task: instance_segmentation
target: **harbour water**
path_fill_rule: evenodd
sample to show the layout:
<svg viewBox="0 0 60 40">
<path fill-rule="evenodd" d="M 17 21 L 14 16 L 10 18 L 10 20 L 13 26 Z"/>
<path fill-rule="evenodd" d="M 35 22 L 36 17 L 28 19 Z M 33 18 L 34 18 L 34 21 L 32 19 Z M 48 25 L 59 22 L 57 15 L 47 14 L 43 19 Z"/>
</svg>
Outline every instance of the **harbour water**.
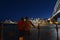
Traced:
<svg viewBox="0 0 60 40">
<path fill-rule="evenodd" d="M 30 40 L 38 40 L 38 36 L 41 40 L 56 40 L 57 39 L 57 35 L 56 28 L 55 29 L 56 25 L 50 25 L 52 26 L 49 25 L 47 26 L 46 26 L 43 28 L 38 28 L 40 29 L 36 28 L 31 28 L 30 32 L 32 33 L 31 38 L 30 36 Z M 3 39 L 4 40 L 18 40 L 19 36 L 19 33 L 18 28 L 16 24 L 5 24 L 1 25 L 2 29 L 1 30 L 1 36 Z M 60 29 L 58 28 L 59 40 L 60 38 Z M 59 24 L 58 27 L 60 26 Z"/>
</svg>

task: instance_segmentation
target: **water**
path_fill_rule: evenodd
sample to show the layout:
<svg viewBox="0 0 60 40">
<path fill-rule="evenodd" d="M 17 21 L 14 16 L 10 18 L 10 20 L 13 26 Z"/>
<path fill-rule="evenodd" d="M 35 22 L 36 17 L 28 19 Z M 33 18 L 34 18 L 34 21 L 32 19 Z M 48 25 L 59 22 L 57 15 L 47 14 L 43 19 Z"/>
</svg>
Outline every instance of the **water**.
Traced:
<svg viewBox="0 0 60 40">
<path fill-rule="evenodd" d="M 33 40 L 37 40 L 38 38 L 38 32 L 39 34 L 39 36 L 41 40 L 56 40 L 57 33 L 55 27 L 57 26 L 53 25 L 50 25 L 52 26 L 46 26 L 43 28 L 38 29 L 36 28 L 31 28 L 30 31 L 32 34 L 30 39 Z M 3 28 L 1 32 L 2 32 L 3 39 L 6 40 L 18 40 L 19 33 L 17 25 L 13 24 L 5 24 L 4 23 Z M 60 37 L 60 29 L 58 29 L 59 39 Z M 60 26 L 59 24 L 58 27 Z M 53 27 L 53 28 L 52 29 L 52 27 Z M 38 31 L 39 29 L 39 32 Z"/>
</svg>

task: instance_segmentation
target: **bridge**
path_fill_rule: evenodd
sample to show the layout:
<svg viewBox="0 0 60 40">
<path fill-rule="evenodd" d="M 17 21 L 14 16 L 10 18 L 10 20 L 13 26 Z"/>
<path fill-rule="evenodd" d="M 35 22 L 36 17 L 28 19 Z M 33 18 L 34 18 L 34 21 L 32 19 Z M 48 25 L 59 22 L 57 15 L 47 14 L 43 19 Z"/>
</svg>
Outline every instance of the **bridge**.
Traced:
<svg viewBox="0 0 60 40">
<path fill-rule="evenodd" d="M 60 16 L 60 0 L 57 0 L 57 1 L 54 8 L 51 18 L 52 19 L 56 21 L 57 21 L 57 20 Z M 50 18 L 49 17 L 49 19 L 50 19 Z"/>
</svg>

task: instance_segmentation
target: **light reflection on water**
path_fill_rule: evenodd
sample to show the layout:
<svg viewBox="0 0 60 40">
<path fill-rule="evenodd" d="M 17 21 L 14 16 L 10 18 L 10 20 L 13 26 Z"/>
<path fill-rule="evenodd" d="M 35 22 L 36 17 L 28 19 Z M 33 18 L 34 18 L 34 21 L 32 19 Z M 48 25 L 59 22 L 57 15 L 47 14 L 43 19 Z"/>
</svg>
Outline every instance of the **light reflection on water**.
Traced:
<svg viewBox="0 0 60 40">
<path fill-rule="evenodd" d="M 57 35 L 56 28 L 55 29 L 56 25 L 51 25 L 53 26 L 47 26 L 44 28 L 40 29 L 40 38 L 43 40 L 56 40 L 57 39 Z M 60 40 L 60 30 L 59 26 L 60 28 L 60 24 L 58 27 L 58 32 L 59 38 Z M 32 29 L 36 31 L 32 33 L 37 33 L 35 35 L 38 35 L 38 29 Z M 47 32 L 48 34 L 48 32 L 52 34 L 50 36 L 46 35 Z M 38 37 L 39 36 L 37 36 L 37 37 Z"/>
<path fill-rule="evenodd" d="M 41 29 L 42 28 L 39 29 L 40 35 L 41 40 L 56 40 L 57 33 L 55 27 L 57 26 L 53 25 L 51 26 L 46 26 L 45 28 Z M 17 26 L 11 25 L 6 25 L 8 26 L 4 25 L 4 30 L 3 28 L 5 37 L 6 38 L 8 37 L 6 35 L 9 35 L 7 33 L 11 31 L 12 32 L 14 32 L 14 36 L 16 38 L 15 36 L 18 36 L 18 31 L 17 33 L 18 29 L 17 31 Z M 31 36 L 31 40 L 37 40 L 38 38 L 38 29 L 36 28 L 31 28 L 32 35 Z M 48 32 L 52 33 L 51 34 L 50 36 L 45 34 Z M 60 29 L 58 29 L 59 39 L 60 37 Z M 59 24 L 59 26 L 60 26 L 60 25 Z M 54 28 L 51 28 L 52 27 Z M 6 33 L 7 34 L 5 34 L 5 33 Z M 15 40 L 16 40 L 16 39 L 15 38 Z"/>
</svg>

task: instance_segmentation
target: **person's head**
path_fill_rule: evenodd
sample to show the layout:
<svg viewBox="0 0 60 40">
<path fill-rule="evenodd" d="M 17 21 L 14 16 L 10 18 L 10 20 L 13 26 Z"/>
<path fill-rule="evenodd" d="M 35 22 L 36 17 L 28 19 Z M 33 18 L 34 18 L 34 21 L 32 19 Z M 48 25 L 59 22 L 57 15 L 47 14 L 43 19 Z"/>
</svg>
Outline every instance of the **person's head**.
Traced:
<svg viewBox="0 0 60 40">
<path fill-rule="evenodd" d="M 30 19 L 26 16 L 25 19 L 28 20 Z"/>
<path fill-rule="evenodd" d="M 21 19 L 22 20 L 24 21 L 24 18 L 22 16 Z"/>
</svg>

